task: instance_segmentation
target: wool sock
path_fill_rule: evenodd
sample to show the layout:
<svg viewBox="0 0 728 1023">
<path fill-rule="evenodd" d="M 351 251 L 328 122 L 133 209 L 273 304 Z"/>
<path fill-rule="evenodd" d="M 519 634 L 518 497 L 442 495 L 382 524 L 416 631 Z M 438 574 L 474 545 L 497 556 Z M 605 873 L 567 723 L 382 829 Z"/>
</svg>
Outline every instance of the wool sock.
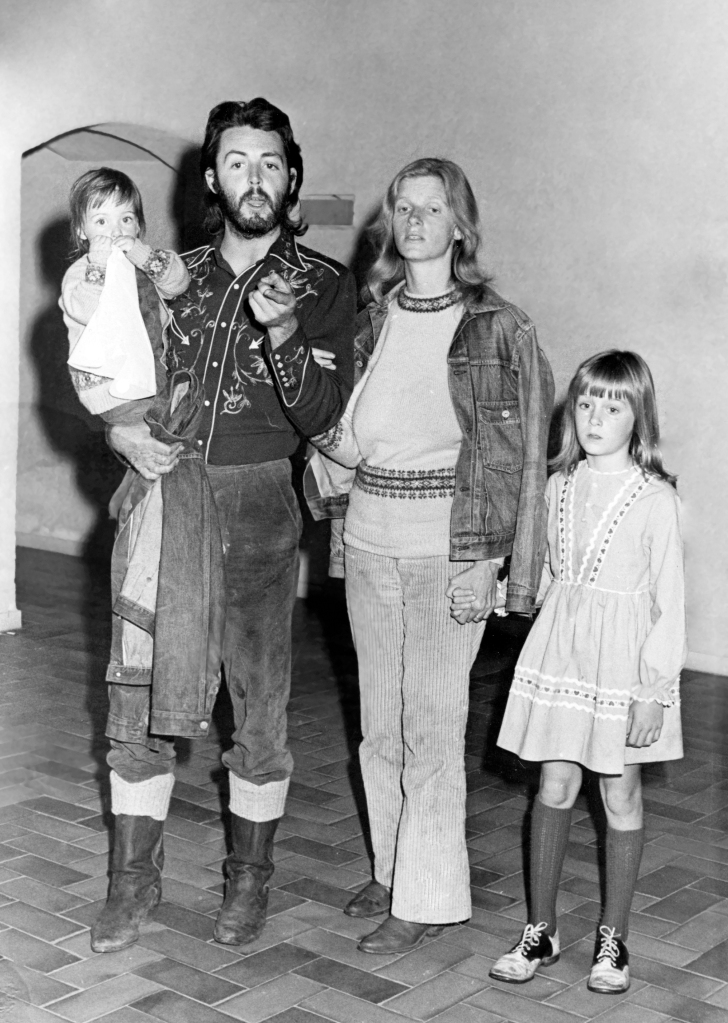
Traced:
<svg viewBox="0 0 728 1023">
<path fill-rule="evenodd" d="M 644 828 L 624 831 L 608 827 L 606 846 L 606 903 L 601 925 L 613 928 L 622 941 L 626 941 L 629 923 L 629 915 L 641 860 L 644 841 Z"/>
<path fill-rule="evenodd" d="M 174 781 L 174 774 L 168 773 L 157 775 L 143 781 L 132 783 L 126 781 L 112 769 L 110 776 L 112 804 L 112 814 L 119 815 L 148 816 L 160 821 L 165 820 L 168 813 Z"/>
<path fill-rule="evenodd" d="M 537 796 L 533 808 L 531 822 L 530 872 L 531 910 L 529 919 L 534 925 L 544 921 L 548 924 L 547 933 L 552 936 L 557 928 L 556 903 L 558 888 L 566 853 L 571 821 L 571 808 L 561 809 L 545 805 Z"/>
</svg>

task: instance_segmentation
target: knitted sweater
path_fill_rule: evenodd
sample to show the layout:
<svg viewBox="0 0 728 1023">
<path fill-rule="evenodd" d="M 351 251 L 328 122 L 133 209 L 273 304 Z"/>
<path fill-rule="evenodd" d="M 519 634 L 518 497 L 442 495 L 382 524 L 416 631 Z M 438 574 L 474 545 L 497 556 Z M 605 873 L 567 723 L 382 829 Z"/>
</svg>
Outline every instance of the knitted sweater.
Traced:
<svg viewBox="0 0 728 1023">
<path fill-rule="evenodd" d="M 126 256 L 136 268 L 140 308 L 155 358 L 155 375 L 158 393 L 166 379 L 166 368 L 164 364 L 165 342 L 164 334 L 171 317 L 164 300 L 179 296 L 187 290 L 190 280 L 186 265 L 176 253 L 167 250 L 153 249 L 137 238 Z M 99 304 L 105 281 L 105 266 L 90 262 L 87 253 L 74 262 L 64 274 L 59 302 L 68 333 L 71 354 Z M 110 379 L 69 367 L 73 384 L 82 403 L 92 414 L 97 414 L 111 424 L 141 422 L 154 397 L 132 401 L 113 397 L 109 392 Z"/>
<path fill-rule="evenodd" d="M 438 312 L 426 313 L 407 311 L 393 300 L 372 362 L 370 374 L 353 409 L 352 428 L 361 457 L 346 516 L 344 537 L 346 544 L 377 554 L 395 557 L 449 556 L 450 545 L 450 518 L 456 466 L 462 435 L 449 392 L 447 355 L 463 309 L 459 304 Z"/>
</svg>

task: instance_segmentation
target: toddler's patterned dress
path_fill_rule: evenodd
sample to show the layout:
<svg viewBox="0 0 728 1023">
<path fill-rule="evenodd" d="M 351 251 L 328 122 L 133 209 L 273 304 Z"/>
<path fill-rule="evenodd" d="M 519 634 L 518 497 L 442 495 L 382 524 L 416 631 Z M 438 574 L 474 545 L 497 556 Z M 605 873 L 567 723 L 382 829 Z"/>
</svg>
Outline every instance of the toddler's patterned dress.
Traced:
<svg viewBox="0 0 728 1023">
<path fill-rule="evenodd" d="M 546 497 L 549 508 L 549 549 L 543 582 L 550 582 L 543 605 L 519 658 L 497 744 L 530 761 L 574 761 L 598 773 L 620 775 L 626 764 L 677 759 L 683 757 L 679 702 L 679 677 L 686 655 L 683 561 L 678 498 L 675 489 L 659 478 L 644 475 L 635 467 L 620 473 L 596 473 L 582 460 L 570 477 L 558 472 L 549 480 Z M 657 701 L 666 708 L 660 740 L 646 748 L 632 748 L 625 745 L 630 701 Z"/>
</svg>

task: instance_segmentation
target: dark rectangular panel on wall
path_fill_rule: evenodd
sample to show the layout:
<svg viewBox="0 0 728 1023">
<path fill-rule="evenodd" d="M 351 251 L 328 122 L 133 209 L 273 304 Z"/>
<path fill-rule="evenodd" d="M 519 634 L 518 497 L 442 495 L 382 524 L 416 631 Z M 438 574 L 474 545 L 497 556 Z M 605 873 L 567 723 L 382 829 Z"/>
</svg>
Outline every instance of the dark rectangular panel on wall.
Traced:
<svg viewBox="0 0 728 1023">
<path fill-rule="evenodd" d="M 325 226 L 351 226 L 353 222 L 354 196 L 325 195 L 323 196 L 314 196 L 302 197 L 301 203 L 304 220 L 310 225 Z"/>
</svg>

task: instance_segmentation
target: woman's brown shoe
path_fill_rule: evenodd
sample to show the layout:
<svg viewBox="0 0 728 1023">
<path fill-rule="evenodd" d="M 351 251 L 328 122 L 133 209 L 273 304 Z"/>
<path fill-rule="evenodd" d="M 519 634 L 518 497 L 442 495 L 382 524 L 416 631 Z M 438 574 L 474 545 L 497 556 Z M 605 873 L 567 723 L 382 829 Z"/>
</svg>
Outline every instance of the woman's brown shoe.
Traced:
<svg viewBox="0 0 728 1023">
<path fill-rule="evenodd" d="M 389 911 L 391 903 L 391 889 L 373 880 L 348 903 L 344 909 L 344 914 L 357 918 L 370 918 Z"/>
<path fill-rule="evenodd" d="M 432 925 L 406 921 L 390 915 L 376 930 L 362 939 L 358 946 L 359 951 L 375 954 L 392 954 L 409 952 L 420 945 L 425 938 L 438 936 L 442 931 L 445 925 Z"/>
</svg>

